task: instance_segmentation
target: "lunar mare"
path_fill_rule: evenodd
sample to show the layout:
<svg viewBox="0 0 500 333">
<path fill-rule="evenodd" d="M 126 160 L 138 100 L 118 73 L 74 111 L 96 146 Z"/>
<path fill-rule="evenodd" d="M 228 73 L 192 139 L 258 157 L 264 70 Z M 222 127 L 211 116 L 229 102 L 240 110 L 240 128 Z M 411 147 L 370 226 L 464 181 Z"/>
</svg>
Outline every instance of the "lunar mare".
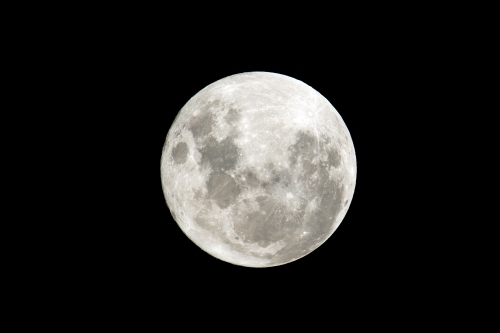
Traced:
<svg viewBox="0 0 500 333">
<path fill-rule="evenodd" d="M 167 204 L 180 228 L 195 244 L 214 257 L 236 265 L 251 267 L 268 267 L 286 264 L 305 256 L 323 244 L 333 233 L 344 218 L 353 196 L 356 179 L 356 159 L 353 143 L 346 125 L 334 107 L 318 92 L 303 82 L 281 74 L 262 72 L 251 72 L 229 76 L 207 86 L 190 99 L 179 112 L 168 133 L 161 156 L 161 181 Z"/>
</svg>

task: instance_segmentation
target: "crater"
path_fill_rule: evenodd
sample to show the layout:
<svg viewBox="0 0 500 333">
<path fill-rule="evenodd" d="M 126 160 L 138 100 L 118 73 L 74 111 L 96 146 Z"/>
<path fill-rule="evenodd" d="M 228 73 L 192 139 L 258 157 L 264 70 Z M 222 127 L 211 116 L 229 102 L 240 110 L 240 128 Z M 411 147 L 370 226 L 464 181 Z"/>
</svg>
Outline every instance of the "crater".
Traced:
<svg viewBox="0 0 500 333">
<path fill-rule="evenodd" d="M 225 173 L 221 172 L 211 174 L 207 183 L 207 198 L 214 200 L 217 205 L 221 208 L 224 209 L 228 207 L 234 203 L 236 199 L 240 192 L 240 189 L 237 184 L 235 180 L 229 175 Z"/>
<path fill-rule="evenodd" d="M 182 164 L 186 162 L 189 151 L 189 149 L 186 143 L 184 142 L 179 142 L 172 150 L 172 157 L 175 163 L 180 164 Z"/>
<path fill-rule="evenodd" d="M 200 149 L 201 157 L 201 164 L 209 164 L 214 172 L 226 171 L 234 169 L 237 163 L 239 155 L 239 149 L 234 143 L 234 138 L 229 136 L 219 142 L 215 138 L 210 136 L 205 146 Z"/>
</svg>

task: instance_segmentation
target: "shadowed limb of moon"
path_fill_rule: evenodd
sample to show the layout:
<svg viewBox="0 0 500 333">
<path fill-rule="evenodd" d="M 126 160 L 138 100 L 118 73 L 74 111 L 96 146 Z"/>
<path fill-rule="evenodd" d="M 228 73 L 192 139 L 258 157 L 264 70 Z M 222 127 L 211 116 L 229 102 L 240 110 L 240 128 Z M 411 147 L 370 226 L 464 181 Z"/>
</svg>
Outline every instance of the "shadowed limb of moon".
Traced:
<svg viewBox="0 0 500 333">
<path fill-rule="evenodd" d="M 233 264 L 250 267 L 268 267 L 286 264 L 305 256 L 325 242 L 336 229 L 346 214 L 354 192 L 356 176 L 356 160 L 353 144 L 346 126 L 337 111 L 322 95 L 301 81 L 279 74 L 263 72 L 249 72 L 226 77 L 206 87 L 189 100 L 179 113 L 168 133 L 161 159 L 161 179 L 166 201 L 178 225 L 193 242 L 212 256 Z"/>
</svg>

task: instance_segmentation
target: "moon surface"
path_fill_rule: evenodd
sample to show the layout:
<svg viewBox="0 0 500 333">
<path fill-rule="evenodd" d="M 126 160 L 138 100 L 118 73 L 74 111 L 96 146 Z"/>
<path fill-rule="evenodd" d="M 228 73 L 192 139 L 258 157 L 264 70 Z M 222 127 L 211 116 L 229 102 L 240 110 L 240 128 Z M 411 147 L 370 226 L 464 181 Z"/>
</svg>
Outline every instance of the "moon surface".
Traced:
<svg viewBox="0 0 500 333">
<path fill-rule="evenodd" d="M 357 169 L 354 147 L 349 131 L 338 112 L 320 93 L 301 81 L 284 75 L 266 72 L 249 72 L 229 76 L 207 86 L 190 99 L 179 112 L 168 133 L 161 157 L 161 182 L 167 204 L 175 220 L 186 236 L 207 253 L 223 261 L 246 267 L 271 267 L 289 263 L 305 256 L 323 244 L 334 232 L 345 216 L 354 193 Z"/>
</svg>

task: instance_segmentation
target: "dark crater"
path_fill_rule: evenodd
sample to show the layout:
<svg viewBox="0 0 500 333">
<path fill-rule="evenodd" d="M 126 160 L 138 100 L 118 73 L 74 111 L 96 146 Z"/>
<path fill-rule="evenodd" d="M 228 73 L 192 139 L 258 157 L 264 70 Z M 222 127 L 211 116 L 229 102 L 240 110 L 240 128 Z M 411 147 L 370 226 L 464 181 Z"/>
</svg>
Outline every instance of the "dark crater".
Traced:
<svg viewBox="0 0 500 333">
<path fill-rule="evenodd" d="M 311 247 L 318 243 L 324 242 L 327 238 L 335 220 L 342 207 L 344 189 L 343 185 L 337 188 L 333 188 L 324 195 L 321 200 L 319 209 L 315 212 L 313 216 L 307 219 L 306 223 L 306 227 L 309 233 L 308 238 L 309 240 L 305 242 L 290 241 L 286 243 L 285 247 L 278 251 L 274 257 L 273 264 L 277 265 L 289 262 L 301 257 L 309 253 Z"/>
<path fill-rule="evenodd" d="M 340 166 L 341 160 L 341 156 L 337 149 L 332 149 L 328 151 L 328 161 L 330 165 L 332 165 L 337 168 Z"/>
<path fill-rule="evenodd" d="M 216 100 L 207 104 L 200 109 L 200 114 L 195 117 L 191 117 L 188 127 L 192 133 L 194 138 L 197 139 L 201 138 L 211 133 L 213 126 L 214 120 L 214 116 L 212 112 L 210 112 L 210 108 L 217 104 Z"/>
<path fill-rule="evenodd" d="M 208 220 L 205 217 L 201 216 L 196 216 L 194 219 L 197 224 L 204 229 L 208 231 L 211 231 L 216 232 L 216 230 L 213 225 L 210 224 Z"/>
<path fill-rule="evenodd" d="M 318 143 L 316 137 L 307 133 L 303 132 L 298 132 L 296 142 L 287 148 L 291 152 L 290 161 L 291 166 L 295 166 L 300 159 L 303 161 L 310 161 L 319 153 L 315 151 Z"/>
<path fill-rule="evenodd" d="M 236 199 L 240 192 L 240 189 L 235 180 L 229 175 L 225 173 L 221 172 L 217 172 L 211 174 L 207 183 L 207 198 L 214 200 L 219 207 L 223 209 L 228 207 L 236 201 Z"/>
<path fill-rule="evenodd" d="M 336 186 L 334 182 L 330 181 L 323 194 L 318 208 L 308 223 L 310 227 L 311 237 L 319 240 L 317 241 L 326 239 L 332 226 L 343 206 L 344 200 L 344 185 Z"/>
<path fill-rule="evenodd" d="M 179 142 L 172 150 L 172 157 L 175 163 L 180 164 L 182 164 L 186 162 L 189 151 L 189 149 L 186 143 L 184 142 Z"/>
<path fill-rule="evenodd" d="M 292 231 L 297 229 L 301 223 L 299 218 L 295 218 L 287 212 L 269 196 L 260 196 L 255 199 L 260 206 L 260 210 L 249 213 L 243 219 L 234 221 L 234 230 L 245 242 L 256 243 L 261 247 L 267 247 L 272 243 L 284 239 Z"/>
<path fill-rule="evenodd" d="M 241 117 L 241 113 L 236 109 L 232 107 L 230 107 L 225 117 L 224 118 L 226 122 L 232 125 L 237 125 Z"/>
<path fill-rule="evenodd" d="M 242 185 L 242 186 L 255 188 L 260 186 L 261 182 L 260 181 L 254 172 L 250 170 L 246 170 L 244 171 L 238 175 L 239 181 Z"/>
<path fill-rule="evenodd" d="M 215 138 L 210 136 L 207 141 L 204 147 L 199 150 L 201 154 L 201 163 L 205 165 L 209 164 L 214 172 L 226 171 L 234 169 L 237 163 L 240 151 L 238 147 L 234 144 L 233 137 L 227 137 L 219 142 Z"/>
</svg>

